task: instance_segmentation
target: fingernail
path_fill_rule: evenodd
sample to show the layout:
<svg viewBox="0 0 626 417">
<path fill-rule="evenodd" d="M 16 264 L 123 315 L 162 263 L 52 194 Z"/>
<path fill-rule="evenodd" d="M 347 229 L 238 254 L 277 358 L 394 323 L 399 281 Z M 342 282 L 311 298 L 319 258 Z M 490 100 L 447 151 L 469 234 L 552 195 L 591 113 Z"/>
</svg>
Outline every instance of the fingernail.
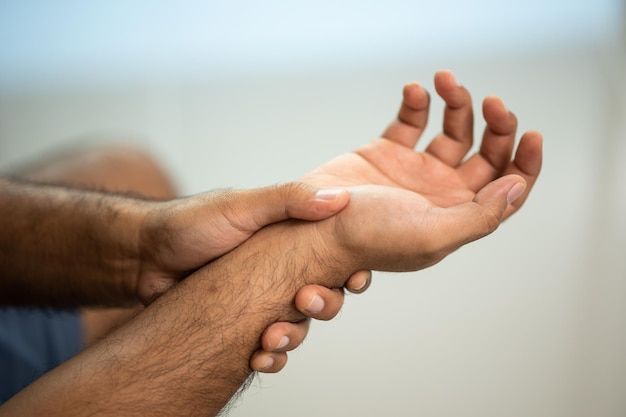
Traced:
<svg viewBox="0 0 626 417">
<path fill-rule="evenodd" d="M 320 189 L 316 194 L 316 199 L 321 200 L 332 200 L 336 199 L 339 194 L 342 193 L 343 189 Z"/>
<path fill-rule="evenodd" d="M 266 369 L 271 368 L 274 364 L 274 358 L 270 356 L 266 359 L 266 360 L 262 368 L 262 369 Z"/>
<path fill-rule="evenodd" d="M 509 205 L 522 195 L 525 189 L 525 185 L 524 183 L 520 183 L 518 182 L 511 188 L 507 195 L 507 201 Z"/>
<path fill-rule="evenodd" d="M 319 313 L 323 310 L 324 306 L 324 300 L 318 295 L 316 295 L 305 309 L 307 312 L 315 314 Z"/>
<path fill-rule="evenodd" d="M 279 343 L 276 347 L 276 349 L 281 349 L 285 347 L 289 344 L 290 340 L 288 336 L 283 336 Z"/>
<path fill-rule="evenodd" d="M 353 291 L 359 291 L 363 289 L 367 283 L 367 279 L 365 278 L 363 278 L 359 284 L 358 286 L 352 288 Z"/>
</svg>

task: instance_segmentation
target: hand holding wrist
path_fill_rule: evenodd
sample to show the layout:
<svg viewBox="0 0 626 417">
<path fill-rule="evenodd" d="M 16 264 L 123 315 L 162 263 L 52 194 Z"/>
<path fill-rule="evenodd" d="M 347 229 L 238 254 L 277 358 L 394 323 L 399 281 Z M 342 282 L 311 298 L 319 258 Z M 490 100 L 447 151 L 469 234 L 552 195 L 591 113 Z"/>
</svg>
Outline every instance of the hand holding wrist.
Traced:
<svg viewBox="0 0 626 417">
<path fill-rule="evenodd" d="M 186 198 L 153 204 L 143 222 L 139 236 L 139 258 L 141 263 L 137 283 L 138 298 L 146 304 L 197 269 L 237 247 L 264 226 L 290 218 L 294 218 L 314 221 L 329 217 L 344 208 L 350 198 L 346 190 L 338 189 L 319 189 L 308 184 L 297 182 L 248 190 L 223 190 L 210 192 Z"/>
</svg>

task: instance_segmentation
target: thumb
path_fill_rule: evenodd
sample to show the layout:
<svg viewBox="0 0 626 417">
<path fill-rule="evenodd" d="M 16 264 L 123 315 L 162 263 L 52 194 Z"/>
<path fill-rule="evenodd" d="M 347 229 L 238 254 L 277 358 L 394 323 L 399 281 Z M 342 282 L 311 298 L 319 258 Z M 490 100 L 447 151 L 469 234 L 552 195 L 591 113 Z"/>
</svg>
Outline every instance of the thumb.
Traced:
<svg viewBox="0 0 626 417">
<path fill-rule="evenodd" d="M 439 223 L 441 230 L 439 232 L 448 235 L 450 245 L 457 248 L 465 244 L 476 240 L 488 235 L 497 229 L 503 219 L 504 214 L 508 206 L 516 199 L 522 195 L 526 187 L 526 181 L 519 175 L 507 175 L 489 183 L 478 192 L 472 202 L 465 203 L 445 209 L 447 215 Z"/>
<path fill-rule="evenodd" d="M 269 224 L 285 220 L 290 218 L 313 221 L 328 218 L 341 210 L 349 203 L 349 192 L 344 189 L 319 189 L 304 183 L 296 182 L 291 182 L 284 184 L 235 192 L 230 201 L 238 206 L 230 208 L 234 211 L 244 211 L 243 216 L 234 216 L 245 222 L 252 222 L 251 229 L 258 229 Z M 237 195 L 242 199 L 238 199 Z"/>
<path fill-rule="evenodd" d="M 493 227 L 489 229 L 489 233 L 494 231 L 502 221 L 506 210 L 511 204 L 523 194 L 526 188 L 526 182 L 520 175 L 507 175 L 491 182 L 481 189 L 476 195 L 473 201 L 480 206 L 486 215 L 492 217 L 494 221 Z"/>
</svg>

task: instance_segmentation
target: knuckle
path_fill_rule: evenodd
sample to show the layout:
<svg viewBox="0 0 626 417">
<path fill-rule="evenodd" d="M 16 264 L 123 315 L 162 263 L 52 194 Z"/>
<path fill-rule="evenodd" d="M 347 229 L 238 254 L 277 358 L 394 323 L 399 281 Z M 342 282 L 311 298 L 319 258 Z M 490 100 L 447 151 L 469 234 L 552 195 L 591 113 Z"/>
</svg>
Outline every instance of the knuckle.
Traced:
<svg viewBox="0 0 626 417">
<path fill-rule="evenodd" d="M 295 181 L 289 182 L 279 186 L 282 196 L 288 201 L 292 200 L 296 200 L 300 197 L 309 193 L 310 193 L 310 186 L 302 182 Z"/>
<path fill-rule="evenodd" d="M 483 222 L 483 227 L 484 235 L 490 234 L 496 230 L 499 226 L 501 221 L 500 217 L 491 212 L 484 212 L 481 218 L 482 224 Z"/>
</svg>

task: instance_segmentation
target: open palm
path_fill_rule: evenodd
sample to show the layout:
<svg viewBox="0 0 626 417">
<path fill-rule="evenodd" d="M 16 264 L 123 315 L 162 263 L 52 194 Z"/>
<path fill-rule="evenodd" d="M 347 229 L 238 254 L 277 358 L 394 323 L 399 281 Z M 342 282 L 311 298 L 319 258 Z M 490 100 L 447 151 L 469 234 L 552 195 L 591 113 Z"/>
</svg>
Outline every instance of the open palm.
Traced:
<svg viewBox="0 0 626 417">
<path fill-rule="evenodd" d="M 446 103 L 442 133 L 435 137 L 423 152 L 418 152 L 413 149 L 422 135 L 427 122 L 430 102 L 428 93 L 417 83 L 406 84 L 403 93 L 403 101 L 397 118 L 386 130 L 381 137 L 351 153 L 337 157 L 308 174 L 301 180 L 319 186 L 350 186 L 372 184 L 406 189 L 419 194 L 439 207 L 448 207 L 472 200 L 478 191 L 499 177 L 510 174 L 520 175 L 527 183 L 526 191 L 506 210 L 505 219 L 522 205 L 539 174 L 542 160 L 542 136 L 534 131 L 524 133 L 514 155 L 517 120 L 498 97 L 487 97 L 482 104 L 486 126 L 479 151 L 470 157 L 465 158 L 473 144 L 474 118 L 471 97 L 464 87 L 457 85 L 453 75 L 448 71 L 439 71 L 435 77 L 436 90 Z"/>
<path fill-rule="evenodd" d="M 471 97 L 465 88 L 459 85 L 450 71 L 440 71 L 435 76 L 435 88 L 446 104 L 442 133 L 435 137 L 422 153 L 413 150 L 426 127 L 430 101 L 428 93 L 416 83 L 406 85 L 403 92 L 403 101 L 397 118 L 379 138 L 351 153 L 340 156 L 309 173 L 301 180 L 317 186 L 355 187 L 349 206 L 335 218 L 343 245 L 359 252 L 360 256 L 370 253 L 373 263 L 361 267 L 390 270 L 415 270 L 431 265 L 461 245 L 493 231 L 503 219 L 507 218 L 521 207 L 540 172 L 542 159 L 542 136 L 533 130 L 523 135 L 515 152 L 517 120 L 498 97 L 487 97 L 482 104 L 486 126 L 478 152 L 467 158 L 473 143 L 474 118 Z M 506 205 L 509 192 L 517 197 L 510 205 Z M 405 248 L 418 256 L 408 256 L 397 248 Z M 453 211 L 458 207 L 472 212 Z M 527 184 L 514 190 L 516 183 Z M 394 242 L 384 243 L 385 236 Z M 494 201 L 504 203 L 494 207 Z"/>
<path fill-rule="evenodd" d="M 473 144 L 473 111 L 470 94 L 457 84 L 450 72 L 442 71 L 435 75 L 436 90 L 446 103 L 443 132 L 432 140 L 424 152 L 416 152 L 414 148 L 421 136 L 427 123 L 430 101 L 427 92 L 415 83 L 406 85 L 403 92 L 403 101 L 397 118 L 379 138 L 353 152 L 337 157 L 300 179 L 318 187 L 349 187 L 351 192 L 350 202 L 344 210 L 327 220 L 314 223 L 313 227 L 326 227 L 330 229 L 311 236 L 323 236 L 321 247 L 328 248 L 327 259 L 355 260 L 354 270 L 373 269 L 392 271 L 418 270 L 435 263 L 460 246 L 489 232 L 522 205 L 538 176 L 541 166 L 541 135 L 535 131 L 524 134 L 513 157 L 517 124 L 515 116 L 507 111 L 500 99 L 491 96 L 483 102 L 483 113 L 487 124 L 479 152 L 465 159 Z M 286 352 L 269 353 L 285 333 L 286 328 L 291 329 L 292 339 L 301 341 L 306 331 L 292 323 L 275 323 L 265 333 L 263 341 L 266 351 L 258 351 L 251 361 L 253 369 L 261 369 L 267 358 L 273 356 L 272 373 L 282 368 L 286 360 Z M 327 301 L 333 300 L 331 289 L 310 284 L 299 291 L 296 302 L 308 299 L 303 291 L 315 288 L 318 293 L 325 291 Z M 511 205 L 505 205 L 513 184 L 523 182 L 520 177 L 526 182 L 526 188 Z M 330 288 L 342 288 L 346 277 L 340 274 L 325 284 Z M 489 206 L 489 202 L 497 201 L 498 193 L 503 206 Z M 342 257 L 337 253 L 348 250 L 354 256 Z M 509 178 L 508 174 L 516 174 L 515 178 Z M 329 319 L 335 314 L 324 316 Z"/>
</svg>

